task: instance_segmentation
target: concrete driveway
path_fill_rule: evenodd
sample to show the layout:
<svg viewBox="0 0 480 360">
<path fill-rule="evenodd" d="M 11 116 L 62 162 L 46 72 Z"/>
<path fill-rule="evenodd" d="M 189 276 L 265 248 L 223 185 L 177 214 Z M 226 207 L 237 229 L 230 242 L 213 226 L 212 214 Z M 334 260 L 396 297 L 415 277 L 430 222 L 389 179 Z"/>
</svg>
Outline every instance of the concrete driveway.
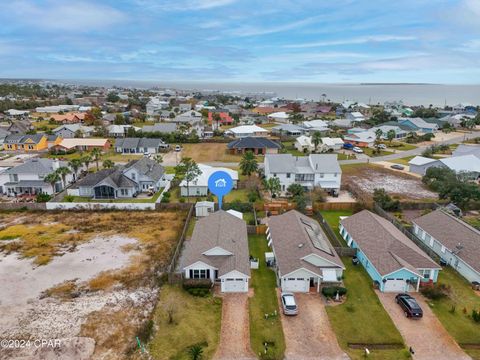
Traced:
<svg viewBox="0 0 480 360">
<path fill-rule="evenodd" d="M 403 310 L 395 301 L 395 293 L 383 293 L 376 291 L 380 300 L 404 339 L 407 347 L 412 347 L 414 351 L 413 358 L 421 360 L 462 360 L 471 359 L 458 345 L 448 333 L 427 304 L 425 300 L 421 295 L 417 293 L 413 295 L 423 310 L 423 318 L 418 320 L 414 320 L 405 317 Z"/>
<path fill-rule="evenodd" d="M 230 294 L 222 294 L 223 301 L 222 306 L 222 318 L 220 339 L 220 343 L 214 357 L 215 360 L 255 360 L 256 358 L 251 349 L 250 344 L 249 323 L 248 300 L 248 294 L 238 293 L 232 293 Z"/>
<path fill-rule="evenodd" d="M 340 347 L 335 334 L 331 326 L 322 300 L 318 294 L 310 294 L 296 293 L 295 296 L 299 310 L 298 316 L 285 316 L 282 312 L 281 317 L 286 344 L 285 359 L 290 360 L 307 360 L 312 359 L 339 360 L 350 359 Z"/>
</svg>

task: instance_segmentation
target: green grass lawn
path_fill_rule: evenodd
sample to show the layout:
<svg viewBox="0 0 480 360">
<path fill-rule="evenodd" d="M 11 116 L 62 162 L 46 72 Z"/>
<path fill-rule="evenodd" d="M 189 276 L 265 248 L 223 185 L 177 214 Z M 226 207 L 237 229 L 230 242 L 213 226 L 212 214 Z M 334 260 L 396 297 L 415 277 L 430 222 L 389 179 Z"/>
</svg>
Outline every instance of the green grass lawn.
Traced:
<svg viewBox="0 0 480 360">
<path fill-rule="evenodd" d="M 266 237 L 262 235 L 249 235 L 249 248 L 250 254 L 260 260 L 259 269 L 250 271 L 252 272 L 250 284 L 254 289 L 254 296 L 249 301 L 250 327 L 250 337 L 252 350 L 257 354 L 264 351 L 263 343 L 268 342 L 271 344 L 269 348 L 275 356 L 274 359 L 283 359 L 283 355 L 285 350 L 285 341 L 279 311 L 276 293 L 276 275 L 271 269 L 267 268 L 265 260 L 264 253 L 270 251 L 267 245 Z M 264 314 L 272 314 L 276 310 L 278 315 L 265 320 Z"/>
<path fill-rule="evenodd" d="M 410 156 L 402 158 L 391 160 L 388 161 L 391 162 L 403 165 L 409 166 L 408 162 L 416 156 L 415 154 L 414 156 Z"/>
<path fill-rule="evenodd" d="M 337 336 L 340 346 L 350 355 L 352 359 L 358 359 L 363 358 L 363 351 L 350 349 L 347 343 L 380 344 L 398 344 L 403 345 L 403 340 L 399 332 L 386 312 L 379 300 L 372 287 L 372 280 L 361 265 L 356 266 L 352 265 L 350 257 L 342 259 L 346 267 L 344 283 L 348 290 L 346 302 L 340 305 L 326 307 L 327 312 L 333 328 Z M 377 350 L 372 350 L 369 359 L 402 359 L 409 358 L 408 350 L 403 349 Z"/>
<path fill-rule="evenodd" d="M 414 145 L 402 142 L 392 142 L 392 145 L 390 145 L 387 141 L 386 143 L 387 147 L 397 150 L 402 151 L 412 150 L 416 148 L 416 146 Z"/>
<path fill-rule="evenodd" d="M 353 154 L 350 155 L 342 153 L 337 153 L 337 160 L 351 160 L 356 159 L 356 156 Z"/>
<path fill-rule="evenodd" d="M 161 288 L 159 301 L 157 305 L 153 319 L 157 330 L 149 344 L 149 350 L 154 359 L 171 359 L 184 360 L 191 359 L 187 351 L 192 345 L 201 344 L 203 349 L 203 359 L 209 359 L 213 357 L 219 342 L 221 323 L 221 299 L 210 296 L 204 298 L 200 297 L 194 297 L 179 287 L 166 285 Z M 168 317 L 166 312 L 168 307 L 173 307 L 175 311 L 172 324 L 168 324 Z"/>
<path fill-rule="evenodd" d="M 175 166 L 164 166 L 165 172 L 167 174 L 175 174 Z"/>
<path fill-rule="evenodd" d="M 349 216 L 353 214 L 353 212 L 349 210 L 341 210 L 339 211 L 320 211 L 321 214 L 330 226 L 340 241 L 340 242 L 346 246 L 346 244 L 344 240 L 341 236 L 339 232 L 339 226 L 340 216 Z"/>
<path fill-rule="evenodd" d="M 232 202 L 236 200 L 237 200 L 243 203 L 247 203 L 248 201 L 248 194 L 250 190 L 248 189 L 234 189 L 224 197 L 224 201 L 227 202 Z"/>
<path fill-rule="evenodd" d="M 187 229 L 186 233 L 186 237 L 191 237 L 193 233 L 196 222 L 196 218 L 193 216 L 192 216 Z"/>
<path fill-rule="evenodd" d="M 480 296 L 475 295 L 468 282 L 453 269 L 447 266 L 440 272 L 438 282 L 446 284 L 451 286 L 452 292 L 450 298 L 428 301 L 431 308 L 447 330 L 459 344 L 480 344 L 480 323 L 476 323 L 470 318 L 472 309 L 480 310 Z M 477 350 L 476 359 L 480 359 L 480 351 Z M 455 311 L 451 311 L 454 305 Z M 466 308 L 466 313 L 463 312 Z"/>
<path fill-rule="evenodd" d="M 372 148 L 364 147 L 366 148 L 362 148 L 362 149 L 367 156 L 374 157 L 383 156 L 393 154 L 393 152 L 389 151 L 382 150 L 381 149 L 379 153 L 373 153 L 374 149 Z"/>
<path fill-rule="evenodd" d="M 281 143 L 287 153 L 291 154 L 294 156 L 305 156 L 306 154 L 302 153 L 304 152 L 299 151 L 295 148 L 294 143 L 293 141 L 286 141 Z"/>
<path fill-rule="evenodd" d="M 83 202 L 106 203 L 153 203 L 158 199 L 160 195 L 163 190 L 163 188 L 162 188 L 156 193 L 155 193 L 153 197 L 147 198 L 126 198 L 110 200 L 104 199 L 96 199 L 87 197 L 75 196 L 73 197 L 73 201 L 71 202 Z"/>
</svg>

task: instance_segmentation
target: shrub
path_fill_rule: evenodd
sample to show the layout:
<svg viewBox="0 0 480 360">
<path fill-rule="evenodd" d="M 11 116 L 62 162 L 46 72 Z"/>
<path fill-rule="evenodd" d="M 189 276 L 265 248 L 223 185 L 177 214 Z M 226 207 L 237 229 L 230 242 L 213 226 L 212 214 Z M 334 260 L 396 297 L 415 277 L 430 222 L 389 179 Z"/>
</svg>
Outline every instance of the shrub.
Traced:
<svg viewBox="0 0 480 360">
<path fill-rule="evenodd" d="M 210 291 L 210 289 L 206 288 L 188 288 L 187 291 L 190 294 L 197 297 L 205 297 L 209 295 Z"/>
<path fill-rule="evenodd" d="M 138 331 L 137 335 L 139 339 L 143 342 L 147 342 L 150 338 L 153 333 L 154 327 L 154 321 L 150 319 L 149 321 L 144 322 Z"/>
<path fill-rule="evenodd" d="M 473 311 L 472 309 L 472 318 L 475 322 L 480 323 L 480 311 L 478 311 L 474 309 Z"/>
<path fill-rule="evenodd" d="M 326 287 L 322 288 L 322 293 L 325 297 L 330 298 L 334 298 L 338 291 L 339 296 L 342 296 L 346 294 L 347 293 L 347 289 L 343 287 L 333 286 L 329 287 Z"/>
<path fill-rule="evenodd" d="M 43 193 L 41 193 L 36 196 L 36 202 L 41 203 L 47 202 L 51 200 L 51 196 L 47 194 Z"/>
<path fill-rule="evenodd" d="M 211 280 L 207 279 L 185 279 L 183 283 L 183 288 L 186 290 L 193 288 L 199 288 L 210 289 L 212 285 L 212 284 Z"/>
<path fill-rule="evenodd" d="M 438 300 L 449 296 L 451 289 L 449 285 L 439 283 L 432 286 L 421 288 L 421 293 L 426 297 L 432 300 Z"/>
<path fill-rule="evenodd" d="M 73 202 L 75 198 L 73 195 L 67 195 L 65 196 L 64 196 L 63 200 L 66 202 Z"/>
<path fill-rule="evenodd" d="M 183 197 L 179 199 L 180 204 L 181 203 L 185 203 L 186 199 L 185 201 L 185 197 L 184 199 Z"/>
</svg>

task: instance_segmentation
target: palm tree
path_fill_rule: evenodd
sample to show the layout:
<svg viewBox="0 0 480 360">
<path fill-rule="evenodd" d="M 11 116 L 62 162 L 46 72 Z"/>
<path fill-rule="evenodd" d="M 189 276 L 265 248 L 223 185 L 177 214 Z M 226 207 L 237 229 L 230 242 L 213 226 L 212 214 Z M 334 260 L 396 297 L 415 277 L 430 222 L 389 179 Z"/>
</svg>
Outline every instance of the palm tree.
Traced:
<svg viewBox="0 0 480 360">
<path fill-rule="evenodd" d="M 240 162 L 240 168 L 242 172 L 242 174 L 249 177 L 258 170 L 258 164 L 256 159 L 252 151 L 248 151 L 244 153 Z"/>
<path fill-rule="evenodd" d="M 87 171 L 88 171 L 89 165 L 91 162 L 92 161 L 92 157 L 89 155 L 84 156 L 81 160 L 82 162 L 85 166 Z"/>
<path fill-rule="evenodd" d="M 313 143 L 315 147 L 315 151 L 317 151 L 318 145 L 322 142 L 321 137 L 322 139 L 321 132 L 317 131 L 315 131 L 312 136 L 312 143 Z"/>
<path fill-rule="evenodd" d="M 156 154 L 153 158 L 153 160 L 157 162 L 159 164 L 161 164 L 163 161 L 163 156 L 160 154 Z"/>
<path fill-rule="evenodd" d="M 108 159 L 106 159 L 103 163 L 103 168 L 108 169 L 114 168 L 115 164 L 112 160 Z"/>
<path fill-rule="evenodd" d="M 68 164 L 68 165 L 73 171 L 74 177 L 74 179 L 75 181 L 78 173 L 78 171 L 82 165 L 82 161 L 79 159 L 72 159 Z"/>
<path fill-rule="evenodd" d="M 387 138 L 389 142 L 390 146 L 392 142 L 396 135 L 395 130 L 392 129 L 387 132 Z"/>
<path fill-rule="evenodd" d="M 94 148 L 91 153 L 91 155 L 94 162 L 95 160 L 97 171 L 99 170 L 99 161 L 102 154 L 101 150 L 98 148 Z"/>
<path fill-rule="evenodd" d="M 281 186 L 280 179 L 277 177 L 271 177 L 269 180 L 265 179 L 263 184 L 266 190 L 270 192 L 272 198 L 276 196 L 275 195 L 281 191 Z"/>
<path fill-rule="evenodd" d="M 63 167 L 59 167 L 56 171 L 56 173 L 60 176 L 62 180 L 63 188 L 66 188 L 67 184 L 66 183 L 66 176 L 71 173 L 71 171 L 68 167 L 62 166 Z"/>
<path fill-rule="evenodd" d="M 202 358 L 203 350 L 201 346 L 197 344 L 190 347 L 188 351 L 191 360 L 198 360 Z"/>
<path fill-rule="evenodd" d="M 50 184 L 52 188 L 53 193 L 55 194 L 56 192 L 55 184 L 60 180 L 60 177 L 58 173 L 57 172 L 53 172 L 45 176 L 44 181 Z"/>
</svg>

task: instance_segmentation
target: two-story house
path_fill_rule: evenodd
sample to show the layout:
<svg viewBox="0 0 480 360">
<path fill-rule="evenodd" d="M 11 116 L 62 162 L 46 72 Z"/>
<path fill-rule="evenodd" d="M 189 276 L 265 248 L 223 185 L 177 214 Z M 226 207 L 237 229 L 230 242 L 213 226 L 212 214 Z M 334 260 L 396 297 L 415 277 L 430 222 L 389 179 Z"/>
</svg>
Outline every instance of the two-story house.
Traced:
<svg viewBox="0 0 480 360">
<path fill-rule="evenodd" d="M 50 195 L 62 190 L 64 186 L 61 179 L 55 184 L 53 189 L 51 184 L 45 181 L 45 177 L 51 173 L 55 172 L 59 167 L 67 167 L 67 162 L 44 158 L 34 158 L 20 165 L 8 169 L 0 174 L 0 188 L 2 193 L 11 196 L 15 196 L 25 194 L 33 195 L 43 193 Z M 66 179 L 66 185 L 73 181 L 73 174 L 67 174 Z"/>
<path fill-rule="evenodd" d="M 290 154 L 266 154 L 264 161 L 265 178 L 269 179 L 275 177 L 280 180 L 281 192 L 285 193 L 289 186 L 294 183 L 297 183 L 308 189 L 319 187 L 331 194 L 338 194 L 340 188 L 342 171 L 337 160 L 337 154 L 312 154 L 302 157 L 296 157 Z"/>
<path fill-rule="evenodd" d="M 30 135 L 20 134 L 12 134 L 6 136 L 4 142 L 4 149 L 8 151 L 20 151 L 29 152 L 47 150 L 48 148 L 48 137 L 44 134 L 34 134 Z"/>
</svg>

